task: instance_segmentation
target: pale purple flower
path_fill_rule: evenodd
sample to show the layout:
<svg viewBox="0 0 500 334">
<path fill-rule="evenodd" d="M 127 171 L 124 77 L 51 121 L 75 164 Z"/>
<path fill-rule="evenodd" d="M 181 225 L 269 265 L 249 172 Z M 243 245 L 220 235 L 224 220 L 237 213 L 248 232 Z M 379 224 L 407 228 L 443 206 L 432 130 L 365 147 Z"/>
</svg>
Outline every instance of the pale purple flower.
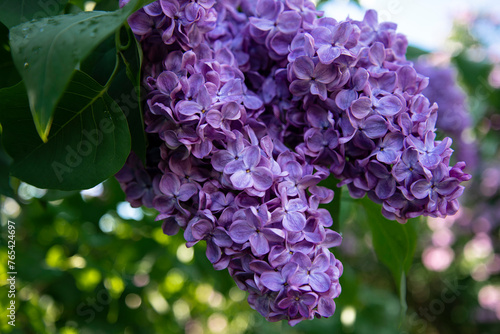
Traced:
<svg viewBox="0 0 500 334">
<path fill-rule="evenodd" d="M 235 133 L 236 140 L 230 140 L 227 144 L 227 149 L 218 151 L 213 154 L 211 161 L 212 165 L 214 169 L 220 172 L 224 171 L 224 169 L 228 163 L 238 161 L 242 158 L 243 151 L 245 148 L 245 144 L 241 133 Z"/>
<path fill-rule="evenodd" d="M 354 31 L 353 25 L 349 22 L 342 22 L 334 27 L 332 31 L 325 27 L 321 26 L 314 29 L 311 34 L 314 38 L 318 56 L 321 63 L 328 65 L 335 61 L 342 53 L 351 55 L 350 53 L 344 46 L 349 40 L 350 36 Z"/>
<path fill-rule="evenodd" d="M 208 219 L 202 219 L 196 218 L 190 221 L 186 228 L 184 235 L 186 239 L 188 247 L 191 247 L 200 240 L 206 240 L 207 244 L 206 255 L 210 262 L 214 263 L 220 260 L 222 254 L 221 247 L 230 247 L 233 243 L 226 230 L 221 227 L 216 227 L 214 223 L 215 217 L 209 214 Z"/>
<path fill-rule="evenodd" d="M 331 281 L 329 277 L 326 273 L 329 267 L 329 260 L 327 256 L 323 254 L 318 255 L 313 261 L 306 255 L 302 253 L 295 253 L 291 260 L 291 263 L 296 263 L 298 266 L 295 273 L 290 279 L 290 283 L 297 286 L 309 285 L 315 291 L 320 293 L 328 291 L 331 285 Z"/>
<path fill-rule="evenodd" d="M 376 161 L 372 161 L 368 164 L 367 169 L 370 173 L 368 178 L 372 178 L 372 175 L 375 179 L 372 181 L 376 184 L 374 189 L 376 196 L 380 199 L 386 199 L 390 197 L 395 193 L 396 187 L 396 181 L 391 174 L 384 165 Z"/>
<path fill-rule="evenodd" d="M 181 184 L 178 176 L 172 173 L 167 173 L 162 176 L 159 184 L 159 188 L 163 196 L 155 198 L 155 202 L 156 200 L 155 206 L 158 207 L 159 211 L 163 213 L 168 215 L 175 208 L 182 210 L 186 210 L 181 207 L 180 202 L 184 202 L 189 200 L 193 196 L 197 193 L 198 189 L 195 185 L 191 183 L 187 183 Z"/>
<path fill-rule="evenodd" d="M 368 10 L 363 21 L 348 20 L 341 22 L 321 16 L 310 0 L 217 1 L 162 0 L 150 4 L 131 17 L 130 24 L 144 49 L 143 82 L 146 89 L 144 119 L 149 144 L 145 164 L 130 161 L 117 176 L 132 205 L 149 204 L 160 212 L 158 217 L 166 234 L 174 234 L 182 227 L 188 247 L 204 239 L 207 244 L 207 256 L 217 270 L 227 268 L 239 288 L 249 292 L 248 303 L 270 321 L 287 320 L 291 326 L 307 318 L 331 316 L 335 310 L 334 300 L 340 293 L 339 277 L 342 273 L 342 265 L 327 248 L 338 246 L 343 237 L 328 228 L 334 223 L 331 214 L 319 205 L 331 202 L 334 192 L 317 184 L 333 174 L 354 198 L 367 195 L 382 204 L 385 216 L 402 222 L 417 215 L 443 216 L 456 212 L 463 187 L 458 184 L 469 178 L 461 163 L 449 167 L 451 152 L 449 139 L 434 141 L 437 110 L 422 93 L 428 82 L 405 58 L 407 42 L 392 23 L 378 23 L 376 12 Z"/>
<path fill-rule="evenodd" d="M 403 153 L 400 160 L 395 164 L 392 170 L 392 173 L 395 179 L 399 182 L 404 182 L 403 185 L 408 186 L 416 180 L 422 175 L 424 175 L 429 178 L 431 177 L 430 172 L 426 169 L 424 169 L 418 158 L 418 152 L 412 148 L 407 148 Z"/>
<path fill-rule="evenodd" d="M 253 187 L 257 190 L 263 191 L 269 189 L 273 183 L 273 176 L 270 170 L 264 167 L 258 167 L 261 157 L 260 147 L 256 146 L 251 146 L 243 150 L 241 159 L 229 163 L 225 166 L 224 171 L 227 174 L 231 175 L 230 180 L 235 188 L 241 190 L 248 188 Z"/>
<path fill-rule="evenodd" d="M 292 66 L 292 72 L 297 79 L 293 80 L 290 85 L 290 91 L 293 95 L 302 96 L 310 93 L 314 95 L 318 95 L 322 100 L 326 100 L 327 96 L 327 92 L 326 85 L 333 81 L 335 78 L 335 73 L 332 66 L 330 66 L 320 63 L 315 65 L 312 59 L 305 56 L 303 56 L 296 59 Z"/>
<path fill-rule="evenodd" d="M 287 230 L 292 232 L 296 232 L 300 231 L 305 227 L 306 223 L 306 219 L 304 213 L 307 209 L 307 205 L 301 198 L 295 198 L 290 200 L 289 201 L 286 196 L 282 197 L 283 206 L 276 209 L 272 214 L 272 221 L 282 221 L 283 227 Z"/>
<path fill-rule="evenodd" d="M 290 283 L 290 279 L 293 278 L 298 268 L 298 264 L 294 262 L 289 262 L 280 269 L 282 270 L 274 271 L 267 271 L 261 274 L 260 279 L 261 284 L 272 291 L 281 292 L 286 289 L 287 289 Z"/>
<path fill-rule="evenodd" d="M 231 225 L 229 229 L 229 235 L 234 242 L 241 244 L 243 244 L 249 241 L 252 251 L 255 256 L 261 256 L 269 253 L 270 247 L 270 242 L 280 242 L 284 240 L 286 234 L 280 229 L 267 227 L 264 225 L 268 222 L 263 222 L 251 209 L 246 209 L 244 215 L 239 220 L 235 220 Z"/>
<path fill-rule="evenodd" d="M 283 309 L 288 309 L 288 315 L 293 318 L 299 313 L 302 317 L 309 318 L 311 313 L 311 309 L 317 302 L 318 296 L 314 293 L 310 292 L 302 293 L 296 290 L 290 289 L 287 294 L 287 298 L 281 299 L 277 306 Z"/>
<path fill-rule="evenodd" d="M 383 139 L 378 146 L 378 151 L 376 155 L 377 160 L 381 162 L 389 165 L 394 163 L 398 161 L 402 153 L 403 147 L 404 136 L 399 133 L 392 132 L 386 135 Z"/>
<path fill-rule="evenodd" d="M 430 180 L 424 178 L 416 181 L 412 184 L 410 188 L 413 195 L 418 199 L 422 199 L 428 197 L 431 202 L 435 203 L 440 195 L 444 196 L 452 194 L 457 188 L 459 181 L 455 178 L 449 177 L 446 168 L 443 164 L 439 164 L 435 170 L 433 170 L 432 177 Z"/>
<path fill-rule="evenodd" d="M 448 149 L 451 144 L 450 138 L 446 138 L 442 141 L 438 143 L 435 140 L 436 135 L 433 131 L 428 131 L 425 135 L 423 140 L 412 136 L 408 137 L 407 141 L 410 146 L 416 149 L 419 154 L 419 160 L 423 166 L 429 169 L 435 169 L 444 157 L 442 156 L 446 149 Z"/>
</svg>

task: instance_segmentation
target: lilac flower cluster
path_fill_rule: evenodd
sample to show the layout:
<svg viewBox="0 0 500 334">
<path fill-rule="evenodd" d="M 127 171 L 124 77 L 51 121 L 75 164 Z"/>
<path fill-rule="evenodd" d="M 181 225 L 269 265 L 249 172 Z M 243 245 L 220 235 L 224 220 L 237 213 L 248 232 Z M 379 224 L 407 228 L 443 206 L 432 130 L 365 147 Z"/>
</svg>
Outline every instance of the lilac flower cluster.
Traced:
<svg viewBox="0 0 500 334">
<path fill-rule="evenodd" d="M 452 134 L 460 135 L 465 129 L 471 126 L 472 121 L 470 115 L 467 111 L 466 106 L 466 96 L 463 90 L 457 84 L 457 78 L 456 70 L 449 66 L 433 66 L 427 61 L 421 60 L 415 63 L 415 68 L 419 73 L 429 77 L 429 84 L 423 92 L 430 101 L 438 103 L 439 109 L 437 124 L 439 130 Z"/>
<path fill-rule="evenodd" d="M 458 159 L 466 161 L 468 170 L 474 170 L 478 163 L 478 149 L 475 142 L 464 140 L 465 132 L 471 128 L 472 124 L 472 119 L 470 114 L 467 109 L 466 98 L 466 94 L 457 83 L 457 76 L 456 69 L 448 65 L 443 65 L 439 66 L 433 65 L 426 59 L 420 59 L 415 65 L 415 69 L 421 74 L 429 77 L 429 85 L 424 89 L 423 94 L 433 103 L 437 103 L 439 107 L 438 117 L 436 124 L 438 129 L 453 138 Z"/>
<path fill-rule="evenodd" d="M 421 93 L 428 83 L 405 58 L 407 42 L 392 23 L 378 24 L 375 11 L 368 11 L 363 21 L 325 19 L 308 0 L 197 0 L 158 0 L 130 16 L 129 23 L 145 50 L 144 82 L 148 90 L 144 119 L 150 141 L 145 168 L 133 154 L 117 177 L 133 206 L 144 205 L 157 208 L 165 234 L 176 234 L 182 227 L 188 247 L 204 239 L 207 244 L 206 255 L 217 270 L 227 268 L 239 287 L 249 292 L 248 303 L 270 321 L 286 319 L 293 325 L 304 319 L 332 316 L 336 307 L 333 299 L 340 294 L 339 280 L 343 266 L 327 248 L 340 245 L 341 236 L 330 228 L 333 219 L 327 210 L 318 207 L 333 200 L 333 191 L 317 185 L 332 174 L 343 182 L 353 197 L 369 196 L 383 205 L 384 216 L 402 221 L 420 215 L 443 216 L 457 211 L 457 198 L 464 188 L 458 184 L 469 177 L 463 171 L 464 163 L 449 167 L 451 140 L 435 141 L 436 108 Z"/>
</svg>

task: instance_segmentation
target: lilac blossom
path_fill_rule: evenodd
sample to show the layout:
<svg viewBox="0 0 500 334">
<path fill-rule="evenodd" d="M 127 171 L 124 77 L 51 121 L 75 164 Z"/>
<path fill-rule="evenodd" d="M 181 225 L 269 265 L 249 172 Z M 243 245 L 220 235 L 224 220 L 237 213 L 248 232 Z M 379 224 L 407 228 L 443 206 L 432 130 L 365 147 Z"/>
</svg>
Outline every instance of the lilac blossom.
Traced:
<svg viewBox="0 0 500 334">
<path fill-rule="evenodd" d="M 257 190 L 263 191 L 269 189 L 273 182 L 273 177 L 271 171 L 264 167 L 258 167 L 261 157 L 260 148 L 256 146 L 249 146 L 242 153 L 242 158 L 236 161 L 232 161 L 225 166 L 224 172 L 231 175 L 230 179 L 235 189 L 242 190 L 248 188 L 253 187 Z"/>
<path fill-rule="evenodd" d="M 309 318 L 311 311 L 311 307 L 317 303 L 317 295 L 313 293 L 309 292 L 305 293 L 300 293 L 299 291 L 290 289 L 288 292 L 287 297 L 282 299 L 277 306 L 283 309 L 288 309 L 288 315 L 293 318 L 299 313 L 302 317 Z"/>
<path fill-rule="evenodd" d="M 326 85 L 333 81 L 335 75 L 331 66 L 328 66 L 322 63 L 314 64 L 313 60 L 308 57 L 303 56 L 298 58 L 293 64 L 292 67 L 293 74 L 295 75 L 296 79 L 291 82 L 290 87 L 290 91 L 293 95 L 302 96 L 310 93 L 314 95 L 318 95 L 324 101 L 327 97 L 327 92 Z"/>
<path fill-rule="evenodd" d="M 334 222 L 329 212 L 319 206 L 333 201 L 334 191 L 317 185 L 332 174 L 356 199 L 365 195 L 382 204 L 384 216 L 403 222 L 418 215 L 443 216 L 454 213 L 458 208 L 457 199 L 464 189 L 459 183 L 470 178 L 462 162 L 449 167 L 451 139 L 436 141 L 437 106 L 421 93 L 429 83 L 405 58 L 407 42 L 392 23 L 378 23 L 376 11 L 368 11 L 362 21 L 348 19 L 341 22 L 321 16 L 310 0 L 215 1 L 159 0 L 130 16 L 129 23 L 144 51 L 143 82 L 147 90 L 144 112 L 145 130 L 149 139 L 148 154 L 144 164 L 132 154 L 123 168 L 116 176 L 133 206 L 147 205 L 158 210 L 164 233 L 171 235 L 182 229 L 189 248 L 203 239 L 207 245 L 206 255 L 216 270 L 227 268 L 239 288 L 247 291 L 250 305 L 270 321 L 287 320 L 292 326 L 305 319 L 332 316 L 341 290 L 339 280 L 343 270 L 342 264 L 327 248 L 339 246 L 343 237 L 330 228 Z"/>
<path fill-rule="evenodd" d="M 265 227 L 266 222 L 262 222 L 262 220 L 249 209 L 247 209 L 244 214 L 240 216 L 238 220 L 234 220 L 229 229 L 229 235 L 235 243 L 243 244 L 249 241 L 252 251 L 255 256 L 261 256 L 269 253 L 270 247 L 270 242 L 280 242 L 285 239 L 285 235 L 284 231 L 275 228 Z"/>
<path fill-rule="evenodd" d="M 298 264 L 298 266 L 295 274 L 291 277 L 290 282 L 295 285 L 300 287 L 305 285 L 309 285 L 315 291 L 319 293 L 328 291 L 331 283 L 330 278 L 326 273 L 329 267 L 329 258 L 324 254 L 319 254 L 313 261 L 306 255 L 299 252 L 292 257 L 291 261 Z"/>
</svg>

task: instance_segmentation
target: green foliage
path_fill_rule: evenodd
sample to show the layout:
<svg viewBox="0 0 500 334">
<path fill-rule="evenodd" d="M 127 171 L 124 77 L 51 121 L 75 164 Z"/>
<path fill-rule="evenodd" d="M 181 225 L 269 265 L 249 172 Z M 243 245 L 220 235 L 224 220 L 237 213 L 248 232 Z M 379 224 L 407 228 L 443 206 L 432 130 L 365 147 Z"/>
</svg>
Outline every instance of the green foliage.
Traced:
<svg viewBox="0 0 500 334">
<path fill-rule="evenodd" d="M 132 0 L 128 5 L 121 9 L 113 12 L 84 12 L 50 17 L 17 25 L 10 30 L 10 44 L 15 65 L 24 81 L 28 94 L 31 109 L 36 128 L 43 141 L 47 141 L 52 122 L 55 108 L 71 78 L 76 67 L 90 52 L 121 26 L 129 15 L 144 3 L 137 0 Z"/>
<path fill-rule="evenodd" d="M 415 60 L 420 56 L 427 54 L 428 54 L 428 52 L 417 47 L 411 45 L 407 47 L 406 58 L 410 60 Z"/>
<path fill-rule="evenodd" d="M 8 34 L 8 29 L 4 25 L 0 23 L 0 73 L 3 73 L 0 76 L 0 88 L 11 86 L 19 82 L 21 79 L 17 71 L 14 66 L 11 55 L 10 50 Z"/>
<path fill-rule="evenodd" d="M 117 61 L 116 56 L 118 55 L 119 64 L 114 77 L 109 86 L 108 93 L 113 100 L 118 104 L 126 116 L 132 140 L 131 146 L 133 151 L 144 161 L 146 156 L 146 139 L 143 126 L 142 107 L 141 103 L 142 99 L 140 88 L 141 73 L 142 53 L 140 46 L 133 35 L 129 27 L 120 29 L 120 33 L 115 36 L 111 36 L 98 46 L 85 60 L 80 66 L 81 70 L 88 74 L 103 85 L 108 81 L 113 68 Z"/>
<path fill-rule="evenodd" d="M 6 134 L 3 138 L 5 149 L 14 159 L 14 165 L 3 164 L 0 179 L 1 184 L 9 184 L 8 173 L 39 187 L 64 190 L 82 189 L 91 187 L 117 172 L 124 163 L 131 148 L 141 159 L 145 159 L 146 141 L 143 125 L 140 90 L 140 71 L 143 53 L 128 26 L 122 26 L 131 12 L 152 1 L 144 0 L 134 0 L 125 7 L 112 12 L 81 12 L 84 3 L 71 1 L 64 9 L 75 14 L 61 15 L 38 19 L 15 26 L 10 31 L 10 44 L 8 28 L 0 24 L 0 66 L 3 74 L 0 79 L 0 95 L 8 97 L 1 101 L 0 121 Z M 117 1 L 97 1 L 101 9 L 117 9 Z M 105 134 L 98 124 L 108 121 L 110 125 Z M 88 133 L 100 139 L 89 144 Z M 83 71 L 73 78 L 76 68 Z M 17 4 L 10 14 L 20 16 L 15 12 Z M 57 3 L 64 7 L 67 1 Z"/>
<path fill-rule="evenodd" d="M 116 173 L 124 163 L 130 151 L 130 136 L 125 118 L 120 108 L 106 93 L 106 88 L 100 85 L 83 72 L 77 71 L 60 102 L 55 113 L 53 131 L 45 144 L 40 140 L 36 141 L 37 135 L 30 118 L 28 102 L 24 88 L 21 83 L 13 87 L 0 90 L 0 120 L 4 127 L 3 141 L 7 151 L 15 159 L 11 171 L 13 175 L 38 187 L 66 190 L 89 188 Z"/>
<path fill-rule="evenodd" d="M 379 260 L 387 266 L 391 272 L 400 296 L 401 305 L 403 315 L 406 311 L 406 276 L 412 264 L 416 246 L 417 236 L 415 225 L 416 221 L 410 221 L 405 224 L 401 224 L 395 221 L 389 220 L 382 216 L 380 212 L 380 206 L 369 199 L 366 196 L 361 202 L 366 214 L 366 219 L 371 230 L 373 246 Z"/>
<path fill-rule="evenodd" d="M 69 0 L 54 0 L 50 1 L 30 0 L 4 0 L 0 5 L 0 21 L 9 28 L 28 21 L 56 15 L 60 14 L 63 9 Z"/>
<path fill-rule="evenodd" d="M 12 163 L 12 159 L 5 151 L 0 140 L 0 194 L 11 197 L 14 197 L 14 193 L 11 186 L 9 180 L 10 166 Z"/>
</svg>

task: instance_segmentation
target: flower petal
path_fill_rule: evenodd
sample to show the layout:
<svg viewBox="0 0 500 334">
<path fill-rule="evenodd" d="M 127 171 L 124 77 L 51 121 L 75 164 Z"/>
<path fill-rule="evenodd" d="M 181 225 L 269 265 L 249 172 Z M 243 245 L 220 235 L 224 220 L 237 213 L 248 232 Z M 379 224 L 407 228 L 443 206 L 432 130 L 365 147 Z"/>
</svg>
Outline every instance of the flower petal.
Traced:
<svg viewBox="0 0 500 334">
<path fill-rule="evenodd" d="M 292 66 L 293 71 L 297 78 L 305 80 L 310 80 L 313 74 L 314 70 L 314 64 L 311 58 L 304 56 L 303 56 L 296 59 Z"/>
<path fill-rule="evenodd" d="M 268 241 L 264 235 L 263 233 L 253 233 L 249 238 L 250 243 L 252 250 L 253 254 L 257 256 L 261 256 L 268 253 L 269 251 L 269 245 Z"/>
<path fill-rule="evenodd" d="M 233 185 L 236 189 L 241 190 L 251 187 L 252 187 L 253 183 L 252 175 L 244 170 L 240 170 L 230 176 L 230 179 Z"/>
<path fill-rule="evenodd" d="M 298 212 L 288 212 L 283 218 L 283 226 L 286 230 L 294 232 L 298 232 L 303 230 L 306 224 L 306 220 L 304 215 L 302 213 Z"/>
<path fill-rule="evenodd" d="M 282 32 L 286 34 L 291 34 L 296 32 L 300 27 L 302 22 L 302 18 L 298 12 L 290 10 L 289 11 L 285 11 L 281 13 L 278 17 L 276 22 L 277 26 L 278 29 Z"/>
<path fill-rule="evenodd" d="M 354 117 L 358 119 L 362 119 L 366 117 L 372 110 L 372 104 L 371 100 L 367 97 L 360 97 L 359 99 L 355 100 L 352 104 L 351 108 L 351 112 Z"/>
<path fill-rule="evenodd" d="M 422 199 L 428 196 L 430 192 L 431 186 L 430 182 L 425 179 L 421 179 L 413 183 L 410 188 L 411 189 L 411 193 L 418 199 Z"/>
<path fill-rule="evenodd" d="M 282 276 L 277 272 L 272 271 L 268 271 L 263 273 L 260 278 L 260 282 L 267 288 L 273 291 L 279 291 L 283 288 L 283 284 L 285 283 Z"/>
<path fill-rule="evenodd" d="M 228 233 L 232 240 L 237 243 L 242 244 L 248 241 L 251 234 L 255 233 L 255 229 L 246 223 L 242 221 L 238 221 L 231 224 Z"/>
<path fill-rule="evenodd" d="M 328 275 L 324 273 L 316 273 L 314 274 L 309 276 L 309 284 L 314 291 L 319 292 L 325 292 L 329 290 L 331 283 L 331 281 Z"/>
<path fill-rule="evenodd" d="M 253 185 L 256 189 L 260 191 L 264 191 L 268 189 L 272 186 L 273 182 L 273 176 L 272 172 L 268 169 L 264 167 L 256 167 L 252 172 Z"/>
</svg>

